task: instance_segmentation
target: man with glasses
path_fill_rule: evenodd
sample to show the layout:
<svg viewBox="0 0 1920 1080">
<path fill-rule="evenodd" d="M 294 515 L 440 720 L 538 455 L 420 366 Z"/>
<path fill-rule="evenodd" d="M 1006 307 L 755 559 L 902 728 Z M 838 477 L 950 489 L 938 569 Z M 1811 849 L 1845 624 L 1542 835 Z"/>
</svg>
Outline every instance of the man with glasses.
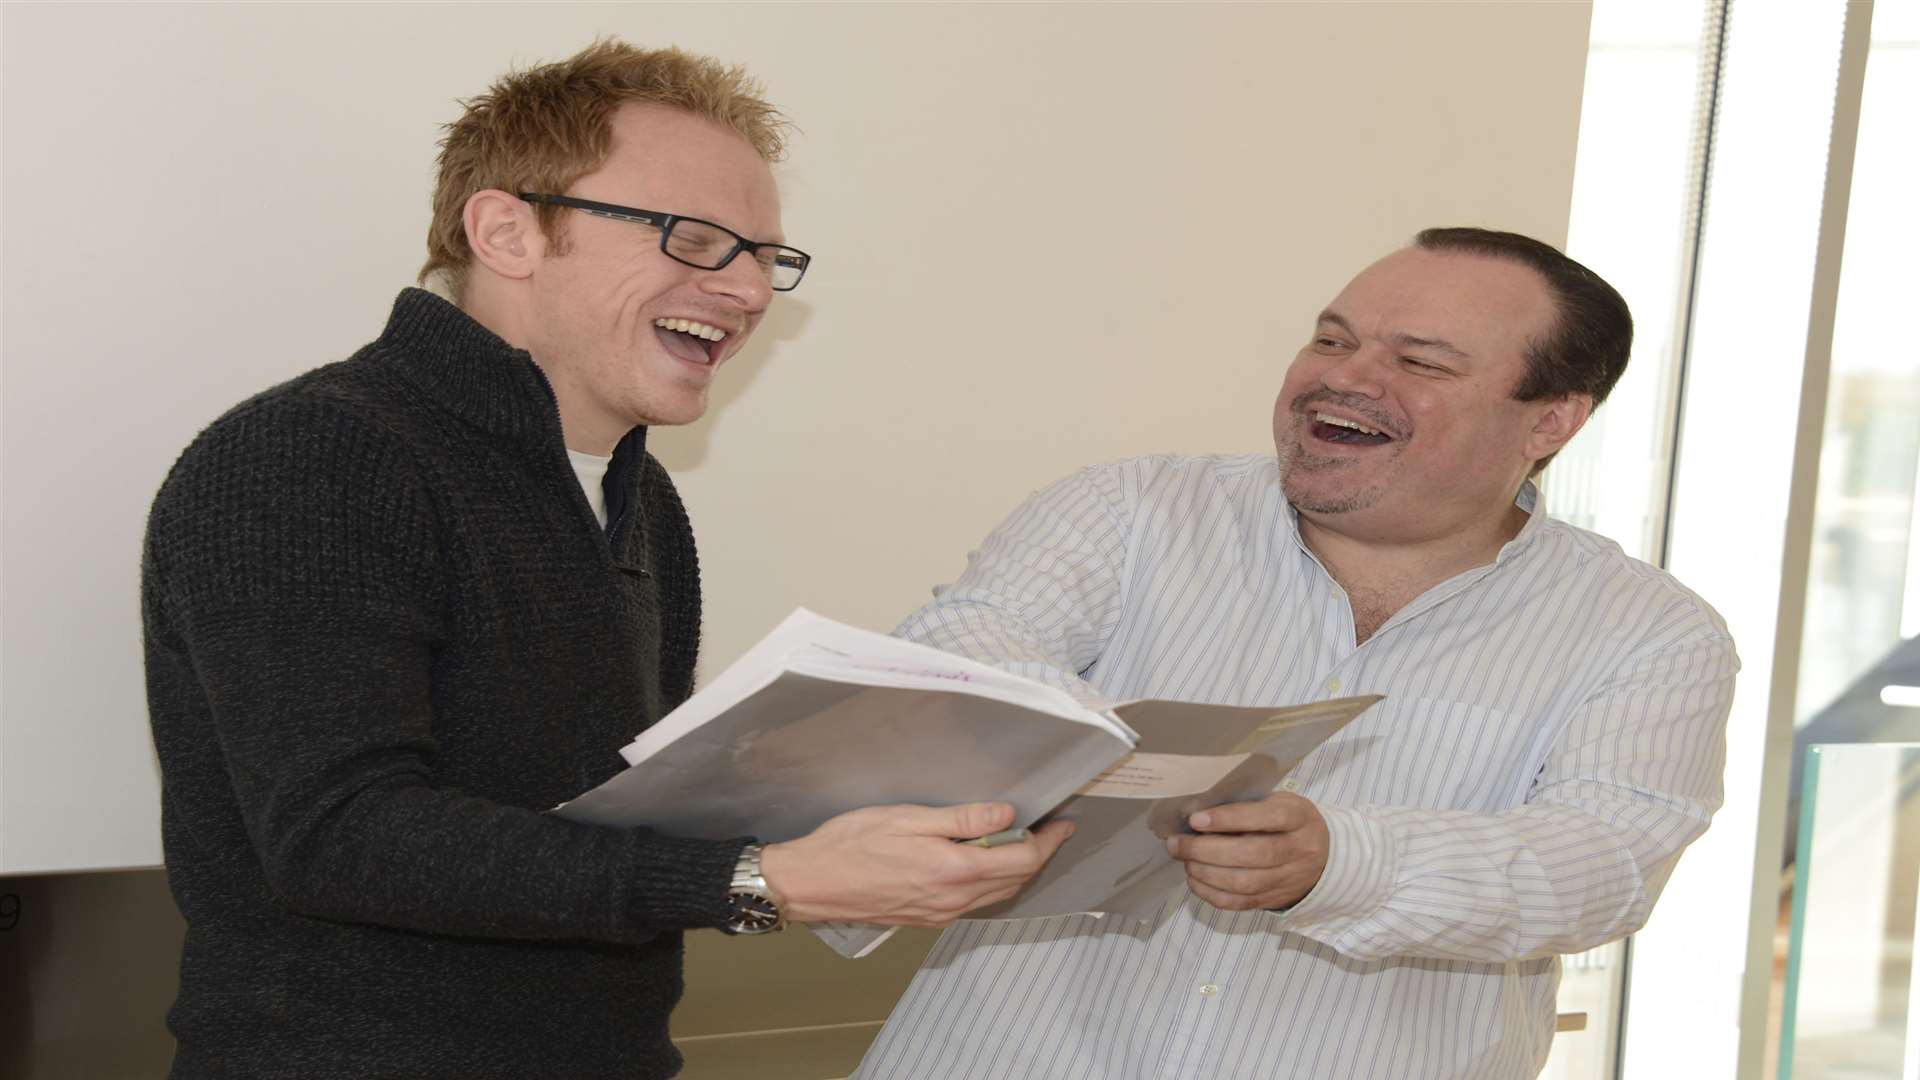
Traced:
<svg viewBox="0 0 1920 1080">
<path fill-rule="evenodd" d="M 770 163 L 781 155 L 784 123 L 743 74 L 704 58 L 610 42 L 501 80 L 446 129 L 425 269 L 452 298 L 406 289 L 381 336 L 353 356 L 252 397 L 205 430 L 178 460 L 153 505 L 144 556 L 143 603 L 151 720 L 162 772 L 166 863 L 187 927 L 179 996 L 171 1013 L 176 1076 L 666 1077 L 680 1067 L 666 1024 L 681 991 L 683 929 L 765 932 L 790 919 L 935 926 L 1013 893 L 1058 846 L 1065 829 L 990 850 L 952 843 L 1010 825 L 1009 806 L 866 808 L 791 842 L 709 841 L 582 825 L 544 813 L 619 770 L 618 748 L 690 694 L 701 612 L 693 535 L 669 477 L 645 449 L 647 427 L 698 419 L 713 380 L 753 333 L 775 295 L 801 283 L 810 258 L 785 242 Z"/>
</svg>

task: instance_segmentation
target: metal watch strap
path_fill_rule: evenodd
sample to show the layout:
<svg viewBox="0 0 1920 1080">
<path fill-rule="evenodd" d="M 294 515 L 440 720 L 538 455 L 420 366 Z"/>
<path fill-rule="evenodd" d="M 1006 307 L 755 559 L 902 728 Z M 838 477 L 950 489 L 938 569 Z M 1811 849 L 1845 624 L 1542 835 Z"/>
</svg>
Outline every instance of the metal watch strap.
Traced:
<svg viewBox="0 0 1920 1080">
<path fill-rule="evenodd" d="M 784 928 L 784 917 L 775 901 L 761 871 L 762 843 L 752 842 L 742 849 L 737 859 L 729 889 L 729 918 L 726 928 L 730 933 L 748 935 L 768 933 Z"/>
</svg>

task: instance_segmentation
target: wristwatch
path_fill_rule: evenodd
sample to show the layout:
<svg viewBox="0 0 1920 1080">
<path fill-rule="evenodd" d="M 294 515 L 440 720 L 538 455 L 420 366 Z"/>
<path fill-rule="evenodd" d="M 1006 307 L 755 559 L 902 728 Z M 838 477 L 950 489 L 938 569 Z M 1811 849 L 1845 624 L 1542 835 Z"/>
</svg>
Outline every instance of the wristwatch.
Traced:
<svg viewBox="0 0 1920 1080">
<path fill-rule="evenodd" d="M 762 843 L 751 842 L 741 851 L 737 859 L 729 889 L 729 917 L 725 928 L 730 934 L 758 935 L 784 928 L 784 918 L 761 872 Z"/>
</svg>

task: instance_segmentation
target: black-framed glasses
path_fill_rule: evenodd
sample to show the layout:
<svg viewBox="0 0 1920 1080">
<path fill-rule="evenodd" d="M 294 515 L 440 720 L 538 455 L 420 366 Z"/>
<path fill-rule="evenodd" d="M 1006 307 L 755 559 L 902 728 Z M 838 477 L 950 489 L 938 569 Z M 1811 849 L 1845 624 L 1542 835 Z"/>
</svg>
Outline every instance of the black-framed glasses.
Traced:
<svg viewBox="0 0 1920 1080">
<path fill-rule="evenodd" d="M 720 225 L 700 219 L 616 205 L 562 195 L 519 193 L 518 197 L 527 202 L 567 207 L 600 217 L 643 224 L 660 230 L 660 250 L 675 261 L 703 270 L 720 270 L 743 251 L 751 254 L 775 291 L 790 291 L 798 285 L 811 261 L 809 254 L 782 244 L 752 241 Z"/>
</svg>

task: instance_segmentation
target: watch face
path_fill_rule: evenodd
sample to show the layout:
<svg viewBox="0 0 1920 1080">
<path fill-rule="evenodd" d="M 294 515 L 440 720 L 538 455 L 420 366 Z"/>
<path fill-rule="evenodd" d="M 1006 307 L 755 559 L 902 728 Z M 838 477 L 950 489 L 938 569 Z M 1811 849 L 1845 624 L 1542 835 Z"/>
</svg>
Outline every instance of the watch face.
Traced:
<svg viewBox="0 0 1920 1080">
<path fill-rule="evenodd" d="M 779 929 L 781 925 L 781 915 L 776 905 L 768 898 L 752 892 L 734 891 L 729 894 L 732 912 L 728 928 L 738 934 L 759 934 Z"/>
</svg>

